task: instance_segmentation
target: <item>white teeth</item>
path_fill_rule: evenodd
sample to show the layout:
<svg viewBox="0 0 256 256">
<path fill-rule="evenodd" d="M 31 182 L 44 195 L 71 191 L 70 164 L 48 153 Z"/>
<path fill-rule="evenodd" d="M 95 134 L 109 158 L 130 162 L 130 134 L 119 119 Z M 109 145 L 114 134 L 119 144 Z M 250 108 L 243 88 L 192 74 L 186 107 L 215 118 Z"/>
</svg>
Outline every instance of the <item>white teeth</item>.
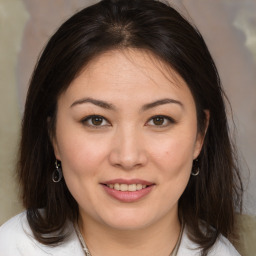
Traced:
<svg viewBox="0 0 256 256">
<path fill-rule="evenodd" d="M 132 191 L 130 192 L 135 191 L 137 190 L 137 185 L 135 184 L 130 184 L 128 187 L 128 191 Z"/>
<path fill-rule="evenodd" d="M 128 185 L 126 184 L 121 184 L 119 190 L 122 191 L 127 191 L 128 189 Z"/>
<path fill-rule="evenodd" d="M 128 191 L 132 192 L 140 190 L 146 188 L 146 185 L 138 184 L 129 184 L 131 185 L 125 184 L 121 184 L 118 183 L 114 184 L 107 184 L 108 187 L 119 191 Z"/>
<path fill-rule="evenodd" d="M 137 189 L 140 190 L 144 187 L 143 186 L 142 184 L 137 184 Z"/>
<path fill-rule="evenodd" d="M 120 186 L 117 182 L 115 185 L 114 183 L 114 188 L 115 190 L 119 190 L 120 188 Z"/>
</svg>

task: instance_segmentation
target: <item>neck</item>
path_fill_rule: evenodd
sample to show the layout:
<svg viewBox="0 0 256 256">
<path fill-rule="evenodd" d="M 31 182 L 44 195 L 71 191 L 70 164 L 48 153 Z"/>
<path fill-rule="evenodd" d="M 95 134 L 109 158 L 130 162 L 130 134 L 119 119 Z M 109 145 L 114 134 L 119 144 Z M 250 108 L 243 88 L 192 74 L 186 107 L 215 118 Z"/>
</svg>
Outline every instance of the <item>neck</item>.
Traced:
<svg viewBox="0 0 256 256">
<path fill-rule="evenodd" d="M 143 256 L 149 256 L 153 255 L 164 256 L 169 256 L 173 250 L 177 242 L 181 230 L 181 226 L 177 216 L 172 218 L 168 215 L 163 218 L 153 225 L 135 230 L 118 230 L 102 224 L 95 221 L 88 216 L 81 216 L 79 223 L 80 230 L 92 256 L 121 256 L 129 256 L 133 254 Z"/>
</svg>

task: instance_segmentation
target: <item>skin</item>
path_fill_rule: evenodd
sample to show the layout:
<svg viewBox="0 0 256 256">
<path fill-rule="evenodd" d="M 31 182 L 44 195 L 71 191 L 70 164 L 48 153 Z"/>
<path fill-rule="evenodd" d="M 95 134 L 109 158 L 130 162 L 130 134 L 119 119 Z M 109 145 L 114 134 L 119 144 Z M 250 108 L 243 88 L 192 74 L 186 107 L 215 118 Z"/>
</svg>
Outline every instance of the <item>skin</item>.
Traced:
<svg viewBox="0 0 256 256">
<path fill-rule="evenodd" d="M 56 158 L 61 160 L 64 178 L 71 193 L 79 205 L 80 215 L 79 225 L 88 246 L 93 256 L 102 255 L 129 255 L 140 252 L 140 256 L 159 255 L 168 256 L 176 244 L 180 230 L 180 224 L 178 218 L 178 201 L 190 179 L 193 160 L 199 155 L 203 141 L 203 136 L 198 134 L 195 102 L 188 87 L 181 77 L 162 62 L 150 54 L 143 51 L 127 49 L 123 51 L 112 51 L 102 54 L 87 65 L 64 93 L 59 97 L 56 124 L 56 134 L 53 143 Z M 141 179 L 154 183 L 152 191 L 147 195 L 136 202 L 124 203 L 109 196 L 102 187 L 101 183 L 108 180 L 119 179 Z M 113 109 L 108 109 L 83 100 L 87 97 L 110 103 Z M 157 105 L 143 110 L 144 105 L 166 98 L 177 101 Z M 99 115 L 103 117 L 102 122 L 92 123 L 93 119 L 85 119 L 91 115 Z M 163 115 L 169 118 L 160 118 L 160 122 L 151 118 L 157 115 Z"/>
</svg>

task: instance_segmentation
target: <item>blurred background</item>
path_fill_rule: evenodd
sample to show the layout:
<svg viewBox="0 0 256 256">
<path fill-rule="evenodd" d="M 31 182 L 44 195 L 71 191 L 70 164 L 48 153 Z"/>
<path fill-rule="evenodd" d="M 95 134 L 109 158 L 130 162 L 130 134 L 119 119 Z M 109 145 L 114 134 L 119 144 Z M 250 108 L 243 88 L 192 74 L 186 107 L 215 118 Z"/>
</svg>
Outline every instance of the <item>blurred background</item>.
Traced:
<svg viewBox="0 0 256 256">
<path fill-rule="evenodd" d="M 256 139 L 256 0 L 175 0 L 170 2 L 200 30 L 204 37 L 214 58 L 222 80 L 223 86 L 228 96 L 232 106 L 236 130 L 232 124 L 232 118 L 229 114 L 230 121 L 236 140 L 240 155 L 243 179 L 245 187 L 244 208 L 244 215 L 238 217 L 241 221 L 241 243 L 237 245 L 244 256 L 255 256 L 256 246 Z M 28 84 L 33 68 L 41 51 L 48 39 L 61 24 L 71 15 L 84 7 L 97 2 L 92 0 L 0 0 L 0 225 L 8 219 L 23 210 L 18 195 L 18 190 L 14 172 L 19 140 L 20 126 Z"/>
</svg>

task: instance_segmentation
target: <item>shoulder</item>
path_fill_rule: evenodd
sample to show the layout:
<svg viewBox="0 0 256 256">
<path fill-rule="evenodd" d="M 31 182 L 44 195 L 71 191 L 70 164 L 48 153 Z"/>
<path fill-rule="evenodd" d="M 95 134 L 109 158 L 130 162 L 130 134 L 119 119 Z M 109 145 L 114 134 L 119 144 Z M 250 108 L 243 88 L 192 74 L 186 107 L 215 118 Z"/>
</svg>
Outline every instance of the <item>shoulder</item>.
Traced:
<svg viewBox="0 0 256 256">
<path fill-rule="evenodd" d="M 240 256 L 240 255 L 231 243 L 223 236 L 221 234 L 211 249 L 208 254 L 208 256 Z M 201 250 L 197 248 L 199 246 L 189 239 L 186 229 L 185 228 L 184 233 L 181 242 L 179 251 L 177 256 L 198 256 L 202 255 L 200 254 Z"/>
<path fill-rule="evenodd" d="M 221 255 L 226 256 L 240 256 L 240 255 L 234 247 L 229 241 L 228 239 L 221 235 L 220 236 L 211 250 L 209 254 L 209 256 Z"/>
<path fill-rule="evenodd" d="M 44 245 L 40 243 L 35 239 L 27 221 L 26 212 L 24 212 L 12 218 L 0 227 L 0 249 L 1 255 L 10 256 L 32 256 L 36 255 L 39 256 L 54 255 L 58 256 L 62 255 L 65 256 L 71 255 L 75 252 L 77 256 L 83 255 L 79 242 L 73 229 L 68 240 L 62 244 L 58 246 L 54 247 Z"/>
<path fill-rule="evenodd" d="M 21 255 L 23 254 L 19 254 L 20 249 L 22 252 L 22 244 L 26 243 L 29 238 L 29 234 L 26 234 L 25 231 L 26 230 L 28 225 L 26 220 L 26 216 L 25 212 L 22 213 L 12 218 L 1 226 L 0 229 L 0 251 L 5 253 L 5 255 Z"/>
</svg>

